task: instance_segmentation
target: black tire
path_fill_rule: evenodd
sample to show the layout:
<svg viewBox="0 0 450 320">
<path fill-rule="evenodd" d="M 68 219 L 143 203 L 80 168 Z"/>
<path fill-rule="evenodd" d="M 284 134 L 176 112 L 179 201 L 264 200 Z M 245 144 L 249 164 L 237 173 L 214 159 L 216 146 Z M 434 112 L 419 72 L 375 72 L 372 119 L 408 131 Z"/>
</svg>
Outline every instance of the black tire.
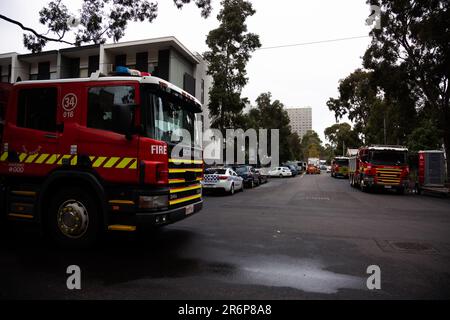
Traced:
<svg viewBox="0 0 450 320">
<path fill-rule="evenodd" d="M 230 195 L 234 195 L 235 191 L 234 186 L 234 184 L 232 184 L 229 192 Z"/>
<path fill-rule="evenodd" d="M 54 240 L 56 244 L 62 247 L 75 248 L 85 248 L 94 244 L 99 236 L 100 230 L 100 211 L 98 203 L 92 194 L 80 187 L 68 187 L 56 192 L 50 202 L 46 217 L 46 223 L 49 236 Z M 81 224 L 85 226 L 80 228 L 80 230 L 69 236 L 70 230 L 64 232 L 63 229 L 68 228 L 61 216 L 62 212 L 67 208 L 78 213 L 83 212 L 83 217 L 87 217 L 87 223 Z M 76 221 L 74 222 L 73 214 L 65 216 L 73 223 L 79 223 Z"/>
<path fill-rule="evenodd" d="M 401 187 L 396 190 L 398 195 L 404 195 L 406 193 L 406 189 L 405 187 Z"/>
<path fill-rule="evenodd" d="M 371 188 L 368 186 L 361 184 L 360 183 L 360 187 L 361 191 L 367 193 L 371 191 Z"/>
</svg>

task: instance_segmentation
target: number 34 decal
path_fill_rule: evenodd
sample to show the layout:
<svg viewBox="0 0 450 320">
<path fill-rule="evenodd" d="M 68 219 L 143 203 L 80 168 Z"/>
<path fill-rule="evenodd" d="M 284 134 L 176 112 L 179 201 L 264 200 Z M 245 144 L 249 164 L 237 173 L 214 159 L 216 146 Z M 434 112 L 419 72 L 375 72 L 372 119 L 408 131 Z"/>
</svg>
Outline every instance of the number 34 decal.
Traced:
<svg viewBox="0 0 450 320">
<path fill-rule="evenodd" d="M 66 118 L 73 118 L 74 114 L 74 111 L 77 106 L 77 97 L 76 95 L 72 93 L 69 93 L 65 95 L 62 101 L 62 107 L 64 111 L 63 113 L 63 117 Z"/>
</svg>

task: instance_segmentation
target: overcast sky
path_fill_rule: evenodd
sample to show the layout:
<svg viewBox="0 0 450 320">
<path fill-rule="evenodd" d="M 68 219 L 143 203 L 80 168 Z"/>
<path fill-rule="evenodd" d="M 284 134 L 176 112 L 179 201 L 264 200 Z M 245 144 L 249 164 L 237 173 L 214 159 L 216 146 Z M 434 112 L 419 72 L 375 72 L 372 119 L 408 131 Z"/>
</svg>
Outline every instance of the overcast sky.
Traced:
<svg viewBox="0 0 450 320">
<path fill-rule="evenodd" d="M 270 91 L 274 98 L 284 103 L 286 107 L 302 107 L 309 106 L 313 108 L 313 129 L 317 131 L 324 141 L 323 130 L 336 122 L 333 115 L 325 105 L 329 97 L 336 97 L 338 81 L 346 76 L 361 65 L 361 58 L 369 44 L 370 37 L 345 41 L 275 49 L 259 50 L 254 53 L 248 67 L 249 82 L 243 93 L 253 102 L 260 93 Z M 253 5 L 257 12 L 248 21 L 249 30 L 259 35 L 263 47 L 268 47 L 368 35 L 370 28 L 364 24 L 370 9 L 364 0 L 316 0 L 312 1 L 300 0 L 252 0 Z M 172 35 L 176 37 L 190 50 L 202 53 L 208 49 L 205 43 L 207 33 L 218 26 L 216 17 L 220 7 L 220 0 L 212 0 L 214 10 L 210 18 L 206 19 L 201 18 L 199 10 L 192 4 L 180 11 L 173 4 L 173 0 L 159 0 L 159 15 L 152 24 L 144 23 L 131 23 L 126 31 L 126 35 L 121 41 L 134 40 Z M 0 12 L 38 30 L 44 30 L 38 21 L 38 11 L 50 0 L 15 0 L 0 2 Z M 21 53 L 27 52 L 22 43 L 22 31 L 16 26 L 0 20 L 1 39 L 0 46 L 0 53 L 15 51 Z M 62 0 L 74 14 L 81 6 L 81 0 Z M 65 46 L 50 43 L 44 50 L 60 48 Z"/>
</svg>

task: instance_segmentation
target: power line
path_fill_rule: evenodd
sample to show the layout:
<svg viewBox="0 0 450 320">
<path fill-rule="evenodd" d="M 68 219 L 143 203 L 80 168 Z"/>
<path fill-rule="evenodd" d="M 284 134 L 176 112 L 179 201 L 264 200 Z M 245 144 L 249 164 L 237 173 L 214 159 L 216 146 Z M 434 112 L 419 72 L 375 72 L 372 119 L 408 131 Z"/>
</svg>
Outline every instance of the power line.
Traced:
<svg viewBox="0 0 450 320">
<path fill-rule="evenodd" d="M 266 50 L 283 48 L 299 46 L 303 46 L 317 44 L 327 43 L 343 41 L 344 41 L 365 38 L 371 37 L 367 35 L 363 35 L 365 36 L 357 36 L 353 37 L 341 38 L 325 40 L 309 42 L 282 45 L 267 47 L 263 47 L 256 49 L 259 50 Z"/>
</svg>

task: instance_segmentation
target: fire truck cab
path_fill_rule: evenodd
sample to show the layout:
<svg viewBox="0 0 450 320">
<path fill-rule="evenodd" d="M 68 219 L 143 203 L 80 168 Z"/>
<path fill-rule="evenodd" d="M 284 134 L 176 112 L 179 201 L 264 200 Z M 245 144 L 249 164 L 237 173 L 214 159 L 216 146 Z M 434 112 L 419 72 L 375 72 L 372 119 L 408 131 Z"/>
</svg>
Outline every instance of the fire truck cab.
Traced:
<svg viewBox="0 0 450 320">
<path fill-rule="evenodd" d="M 332 161 L 331 172 L 331 176 L 336 178 L 339 177 L 348 178 L 349 174 L 348 170 L 349 162 L 349 158 L 347 157 L 335 157 Z"/>
<path fill-rule="evenodd" d="M 87 246 L 96 240 L 103 230 L 134 231 L 147 225 L 158 226 L 169 224 L 185 218 L 199 211 L 203 205 L 201 184 L 203 165 L 201 143 L 197 141 L 199 126 L 198 116 L 201 111 L 201 104 L 191 95 L 164 80 L 151 76 L 133 75 L 122 68 L 121 74 L 105 77 L 96 72 L 91 78 L 35 81 L 25 81 L 14 84 L 9 92 L 0 147 L 0 210 L 2 217 L 8 220 L 37 222 L 57 243 L 67 246 Z M 175 147 L 178 151 L 172 156 Z"/>
<path fill-rule="evenodd" d="M 375 146 L 363 147 L 359 149 L 357 155 L 349 159 L 349 180 L 352 187 L 360 187 L 362 191 L 369 191 L 375 188 L 394 189 L 400 194 L 404 194 L 409 184 L 408 148 L 400 146 L 377 145 Z"/>
</svg>

